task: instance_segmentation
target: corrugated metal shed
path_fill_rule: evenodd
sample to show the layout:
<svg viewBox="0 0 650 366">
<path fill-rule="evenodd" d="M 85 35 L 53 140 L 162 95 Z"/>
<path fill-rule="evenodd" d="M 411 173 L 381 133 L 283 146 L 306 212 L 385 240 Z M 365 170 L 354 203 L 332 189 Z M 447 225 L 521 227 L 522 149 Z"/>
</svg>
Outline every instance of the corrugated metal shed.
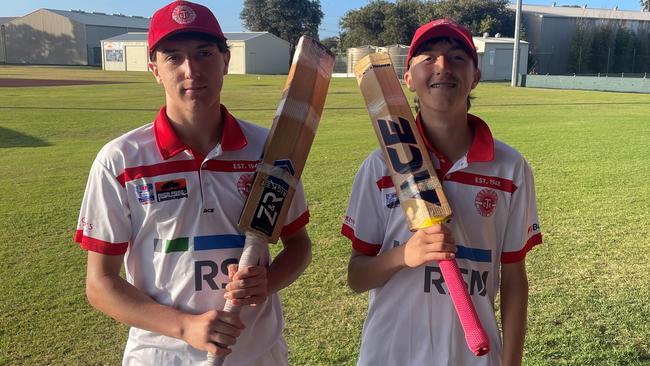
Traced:
<svg viewBox="0 0 650 366">
<path fill-rule="evenodd" d="M 616 8 L 606 9 L 579 7 L 555 6 L 527 5 L 522 5 L 522 12 L 535 13 L 550 16 L 577 18 L 610 19 L 618 19 L 631 20 L 650 21 L 650 12 L 620 10 Z M 509 7 L 514 10 L 515 5 L 510 4 Z"/>
<path fill-rule="evenodd" d="M 132 28 L 137 28 L 148 29 L 150 21 L 150 18 L 146 18 L 137 16 L 127 16 L 119 14 L 108 14 L 97 12 L 88 12 L 77 10 L 73 10 L 69 11 L 52 9 L 44 9 L 65 17 L 82 24 L 87 25 Z"/>
<path fill-rule="evenodd" d="M 231 55 L 229 69 L 229 74 L 287 74 L 289 67 L 289 43 L 268 32 L 223 32 L 229 43 Z M 102 40 L 102 65 L 105 70 L 126 71 L 147 71 L 146 52 L 142 50 L 146 48 L 148 35 L 146 32 L 131 32 Z"/>
</svg>

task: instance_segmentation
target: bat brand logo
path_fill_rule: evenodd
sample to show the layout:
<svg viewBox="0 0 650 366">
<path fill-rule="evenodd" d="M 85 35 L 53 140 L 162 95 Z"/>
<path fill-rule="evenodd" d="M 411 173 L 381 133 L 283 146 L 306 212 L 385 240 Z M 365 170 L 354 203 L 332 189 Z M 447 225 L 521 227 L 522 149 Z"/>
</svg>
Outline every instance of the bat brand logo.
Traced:
<svg viewBox="0 0 650 366">
<path fill-rule="evenodd" d="M 498 199 L 498 196 L 494 190 L 490 189 L 482 189 L 477 195 L 475 199 L 475 206 L 478 212 L 481 216 L 488 217 L 492 215 L 495 211 Z"/>
<path fill-rule="evenodd" d="M 389 159 L 389 163 L 398 174 L 412 174 L 412 177 L 401 184 L 400 189 L 402 196 L 406 195 L 407 197 L 418 198 L 440 206 L 440 201 L 435 189 L 430 183 L 432 180 L 428 171 L 423 169 L 423 153 L 418 146 L 414 132 L 408 120 L 398 116 L 398 122 L 380 119 L 377 122 L 386 150 Z M 400 158 L 398 151 L 393 145 L 398 145 L 402 144 L 408 147 L 410 160 L 403 162 Z"/>
<path fill-rule="evenodd" d="M 269 236 L 271 236 L 274 230 L 279 214 L 282 209 L 285 199 L 288 193 L 289 187 L 287 183 L 280 179 L 269 175 L 263 182 L 264 189 L 261 195 L 260 201 L 258 202 L 253 219 L 251 223 L 251 227 Z"/>
</svg>

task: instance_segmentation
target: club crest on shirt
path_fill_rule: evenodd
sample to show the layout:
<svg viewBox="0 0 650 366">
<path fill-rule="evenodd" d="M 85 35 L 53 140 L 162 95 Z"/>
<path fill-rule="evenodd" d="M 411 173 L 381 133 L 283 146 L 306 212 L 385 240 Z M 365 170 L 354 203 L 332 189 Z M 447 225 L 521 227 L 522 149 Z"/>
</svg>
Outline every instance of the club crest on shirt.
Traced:
<svg viewBox="0 0 650 366">
<path fill-rule="evenodd" d="M 390 193 L 386 193 L 385 196 L 385 204 L 387 208 L 394 208 L 399 206 L 400 202 L 396 192 L 392 192 Z"/>
<path fill-rule="evenodd" d="M 237 189 L 239 193 L 244 200 L 246 200 L 250 192 L 250 190 L 254 177 L 254 173 L 246 173 L 241 175 L 237 183 Z"/>
<path fill-rule="evenodd" d="M 140 204 L 145 205 L 155 202 L 155 198 L 153 184 L 149 183 L 147 184 L 136 185 L 135 190 L 136 188 L 136 195 L 138 200 Z"/>
<path fill-rule="evenodd" d="M 475 206 L 479 214 L 484 217 L 488 217 L 492 215 L 495 211 L 498 199 L 497 193 L 491 189 L 482 189 L 477 195 L 475 199 Z"/>
<path fill-rule="evenodd" d="M 187 188 L 187 184 L 185 179 L 176 179 L 172 180 L 160 182 L 156 182 L 155 186 L 157 202 L 161 202 L 170 200 L 186 198 L 188 197 Z"/>
</svg>

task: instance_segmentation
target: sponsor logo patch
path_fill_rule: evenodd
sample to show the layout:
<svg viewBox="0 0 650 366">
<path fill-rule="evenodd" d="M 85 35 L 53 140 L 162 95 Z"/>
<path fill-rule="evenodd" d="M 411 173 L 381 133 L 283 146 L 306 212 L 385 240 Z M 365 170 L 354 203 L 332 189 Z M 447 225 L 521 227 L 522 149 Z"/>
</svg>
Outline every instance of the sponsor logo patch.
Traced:
<svg viewBox="0 0 650 366">
<path fill-rule="evenodd" d="M 237 189 L 239 193 L 244 200 L 248 197 L 253 180 L 254 177 L 254 173 L 246 173 L 241 175 L 237 183 Z"/>
<path fill-rule="evenodd" d="M 385 194 L 385 204 L 387 208 L 394 208 L 399 206 L 400 202 L 396 192 L 393 192 Z"/>
<path fill-rule="evenodd" d="M 140 204 L 145 205 L 155 202 L 155 198 L 153 184 L 149 183 L 147 184 L 137 185 L 135 189 L 136 189 L 136 195 Z"/>
<path fill-rule="evenodd" d="M 176 179 L 168 181 L 160 182 L 156 182 L 155 186 L 157 202 L 161 202 L 170 200 L 186 198 L 188 197 L 186 179 Z"/>
<path fill-rule="evenodd" d="M 498 196 L 494 190 L 490 189 L 482 189 L 477 195 L 475 199 L 475 206 L 479 214 L 484 217 L 488 217 L 492 215 L 495 211 L 498 199 Z"/>
<path fill-rule="evenodd" d="M 179 24 L 184 24 L 182 25 L 193 23 L 196 18 L 196 14 L 192 8 L 186 5 L 180 5 L 175 7 L 172 13 L 172 19 Z"/>
</svg>

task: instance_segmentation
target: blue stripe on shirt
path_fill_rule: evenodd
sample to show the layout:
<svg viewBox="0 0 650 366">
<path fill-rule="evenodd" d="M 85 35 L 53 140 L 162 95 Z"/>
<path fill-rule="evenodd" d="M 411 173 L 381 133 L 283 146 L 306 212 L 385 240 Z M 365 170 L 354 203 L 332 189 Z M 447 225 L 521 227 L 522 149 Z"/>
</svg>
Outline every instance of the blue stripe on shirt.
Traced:
<svg viewBox="0 0 650 366">
<path fill-rule="evenodd" d="M 198 236 L 194 238 L 194 251 L 206 250 L 219 249 L 240 248 L 244 248 L 245 236 L 241 235 L 210 235 L 208 236 Z"/>
<path fill-rule="evenodd" d="M 455 247 L 457 248 L 456 257 L 458 259 L 465 259 L 477 262 L 485 262 L 490 263 L 492 262 L 491 257 L 492 250 L 487 249 L 483 249 L 471 248 L 458 245 Z"/>
</svg>

